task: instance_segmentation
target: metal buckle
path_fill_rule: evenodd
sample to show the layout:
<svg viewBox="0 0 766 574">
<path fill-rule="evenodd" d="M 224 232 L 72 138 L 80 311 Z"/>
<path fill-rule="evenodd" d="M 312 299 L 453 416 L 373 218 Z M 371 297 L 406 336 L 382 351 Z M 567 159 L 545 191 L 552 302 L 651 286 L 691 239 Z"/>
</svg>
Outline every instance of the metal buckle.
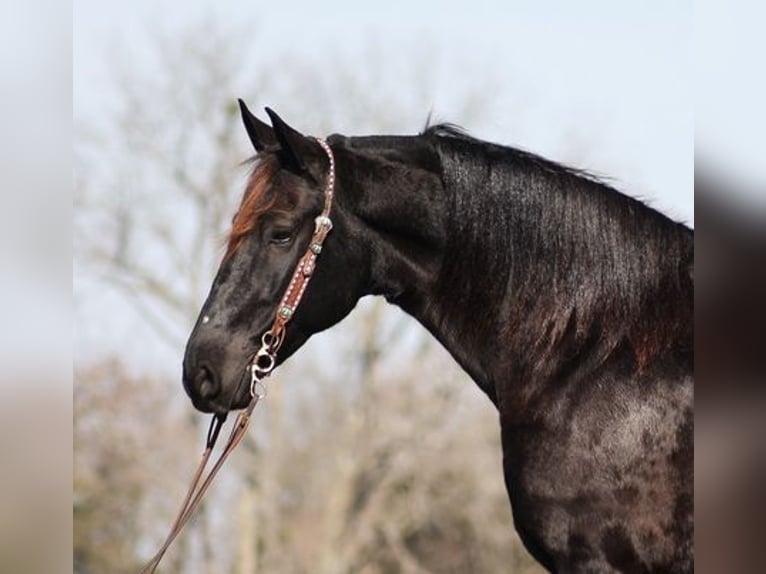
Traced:
<svg viewBox="0 0 766 574">
<path fill-rule="evenodd" d="M 266 397 L 266 389 L 263 380 L 269 376 L 275 367 L 276 359 L 276 349 L 281 341 L 269 330 L 262 337 L 262 345 L 254 356 L 250 366 L 251 375 L 250 388 L 250 394 L 253 398 L 257 397 L 260 399 Z"/>
<path fill-rule="evenodd" d="M 333 229 L 333 225 L 331 219 L 325 215 L 320 215 L 315 218 L 315 232 L 319 231 L 321 227 L 326 227 L 328 232 Z"/>
</svg>

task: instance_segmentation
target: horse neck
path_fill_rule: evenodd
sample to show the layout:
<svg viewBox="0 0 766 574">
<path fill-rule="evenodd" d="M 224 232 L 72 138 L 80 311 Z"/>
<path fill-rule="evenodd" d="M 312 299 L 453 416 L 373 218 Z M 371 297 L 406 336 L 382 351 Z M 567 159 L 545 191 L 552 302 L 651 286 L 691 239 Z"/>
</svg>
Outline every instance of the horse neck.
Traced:
<svg viewBox="0 0 766 574">
<path fill-rule="evenodd" d="M 513 369 L 520 377 L 553 376 L 563 368 L 562 358 L 587 357 L 598 363 L 624 341 L 632 345 L 639 363 L 668 345 L 689 322 L 691 298 L 679 272 L 691 249 L 691 232 L 638 202 L 576 172 L 523 152 L 455 138 L 419 137 L 386 140 L 383 145 L 350 154 L 352 210 L 363 225 L 372 255 L 370 293 L 383 295 L 421 322 L 447 349 L 494 401 L 496 397 L 495 381 Z"/>
<path fill-rule="evenodd" d="M 364 244 L 370 256 L 370 280 L 366 294 L 384 295 L 391 303 L 408 306 L 429 293 L 438 272 L 445 242 L 446 218 L 444 192 L 439 173 L 437 159 L 432 150 L 422 146 L 417 137 L 362 137 L 347 139 L 347 144 L 336 152 L 341 169 L 339 184 L 342 189 L 339 199 L 354 216 L 356 240 Z"/>
<path fill-rule="evenodd" d="M 445 259 L 452 255 L 448 251 L 451 206 L 453 202 L 450 191 L 443 184 L 440 159 L 433 145 L 424 137 L 380 138 L 351 138 L 337 152 L 338 160 L 343 169 L 339 182 L 343 189 L 340 196 L 360 224 L 356 239 L 363 243 L 370 256 L 370 284 L 365 294 L 381 295 L 415 318 L 441 342 L 457 361 L 494 400 L 494 396 L 485 367 L 484 354 L 488 349 L 468 345 L 458 336 L 459 313 L 442 305 L 439 284 Z"/>
</svg>

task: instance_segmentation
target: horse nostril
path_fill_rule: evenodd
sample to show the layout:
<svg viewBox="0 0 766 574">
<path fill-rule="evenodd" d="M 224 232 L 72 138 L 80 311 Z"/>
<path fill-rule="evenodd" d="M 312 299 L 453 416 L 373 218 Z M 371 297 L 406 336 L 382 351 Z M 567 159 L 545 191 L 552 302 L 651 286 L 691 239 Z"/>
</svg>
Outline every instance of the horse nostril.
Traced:
<svg viewBox="0 0 766 574">
<path fill-rule="evenodd" d="M 210 369 L 204 366 L 201 366 L 195 378 L 195 384 L 199 391 L 200 398 L 209 399 L 217 395 L 220 391 L 220 385 Z"/>
</svg>

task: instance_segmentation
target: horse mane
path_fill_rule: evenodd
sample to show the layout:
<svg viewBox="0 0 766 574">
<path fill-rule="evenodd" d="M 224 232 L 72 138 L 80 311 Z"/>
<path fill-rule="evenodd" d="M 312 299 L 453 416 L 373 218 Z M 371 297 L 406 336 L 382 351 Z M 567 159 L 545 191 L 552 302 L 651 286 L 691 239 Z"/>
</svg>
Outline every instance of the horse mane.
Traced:
<svg viewBox="0 0 766 574">
<path fill-rule="evenodd" d="M 470 337 L 482 342 L 488 329 L 500 330 L 509 346 L 517 350 L 519 367 L 524 372 L 538 373 L 565 370 L 567 360 L 586 352 L 601 362 L 620 346 L 629 347 L 639 368 L 689 335 L 693 287 L 686 268 L 693 257 L 692 231 L 634 199 L 624 195 L 590 173 L 564 166 L 522 150 L 482 142 L 451 123 L 427 127 L 422 136 L 430 140 L 441 158 L 443 182 L 450 195 L 448 243 L 437 289 L 449 309 L 458 310 L 465 318 L 460 327 Z"/>
<path fill-rule="evenodd" d="M 226 249 L 223 259 L 225 261 L 231 258 L 246 237 L 255 227 L 260 218 L 275 207 L 278 200 L 277 194 L 271 193 L 271 184 L 274 174 L 278 171 L 279 165 L 276 154 L 272 153 L 262 153 L 248 160 L 254 165 L 241 199 L 240 205 L 232 220 L 232 225 L 226 240 Z"/>
<path fill-rule="evenodd" d="M 443 137 L 448 137 L 476 141 L 480 141 L 469 134 L 465 128 L 456 124 L 448 122 L 443 122 L 432 125 L 430 123 L 430 114 L 424 129 L 420 134 L 424 136 Z"/>
<path fill-rule="evenodd" d="M 512 154 L 519 160 L 524 160 L 536 165 L 541 169 L 553 173 L 560 173 L 573 175 L 601 184 L 608 185 L 607 178 L 591 171 L 556 162 L 517 147 L 509 147 L 496 145 L 474 137 L 463 127 L 453 123 L 444 122 L 433 125 L 427 124 L 421 136 L 436 138 L 450 138 L 501 149 Z"/>
</svg>

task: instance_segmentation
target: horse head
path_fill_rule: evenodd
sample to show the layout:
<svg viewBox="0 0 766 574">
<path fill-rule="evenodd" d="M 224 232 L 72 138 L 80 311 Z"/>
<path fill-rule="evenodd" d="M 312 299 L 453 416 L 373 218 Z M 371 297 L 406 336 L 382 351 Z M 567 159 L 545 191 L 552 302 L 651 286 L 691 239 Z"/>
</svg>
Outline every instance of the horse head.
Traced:
<svg viewBox="0 0 766 574">
<path fill-rule="evenodd" d="M 303 135 L 288 125 L 274 112 L 267 108 L 271 126 L 256 118 L 240 99 L 243 122 L 256 152 L 255 167 L 250 177 L 239 209 L 234 217 L 226 251 L 211 288 L 187 344 L 183 364 L 183 384 L 195 407 L 201 411 L 221 413 L 246 406 L 249 401 L 248 369 L 265 333 L 272 327 L 280 300 L 290 284 L 296 266 L 308 249 L 316 228 L 315 218 L 323 211 L 331 157 L 318 140 Z M 343 199 L 339 197 L 333 202 L 330 216 L 333 228 L 316 259 L 311 285 L 297 308 L 289 310 L 289 328 L 285 328 L 277 362 L 282 362 L 304 344 L 311 335 L 333 325 L 348 314 L 361 296 L 367 275 L 363 243 L 358 226 L 345 208 Z"/>
</svg>

